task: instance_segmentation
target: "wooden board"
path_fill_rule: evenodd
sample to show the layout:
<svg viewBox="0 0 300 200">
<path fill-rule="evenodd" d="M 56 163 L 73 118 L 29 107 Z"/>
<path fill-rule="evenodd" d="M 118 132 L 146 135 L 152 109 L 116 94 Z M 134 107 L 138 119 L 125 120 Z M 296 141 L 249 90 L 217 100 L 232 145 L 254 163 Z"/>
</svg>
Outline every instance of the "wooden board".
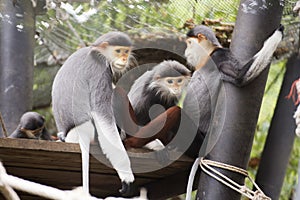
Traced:
<svg viewBox="0 0 300 200">
<path fill-rule="evenodd" d="M 69 190 L 81 185 L 81 156 L 80 149 L 78 144 L 32 140 L 20 139 L 0 138 L 0 158 L 9 174 L 32 181 L 61 189 Z M 179 154 L 175 152 L 170 154 L 170 160 L 174 162 L 166 167 L 153 171 L 150 169 L 157 168 L 162 165 L 156 159 L 154 153 L 141 149 L 131 149 L 129 154 L 132 165 L 136 168 L 134 171 L 142 169 L 150 172 L 135 173 L 135 184 L 138 188 L 143 187 L 147 188 L 149 199 L 163 199 L 184 193 L 187 182 L 189 171 L 193 161 L 189 158 L 182 156 L 177 160 Z M 101 198 L 109 196 L 120 196 L 118 190 L 121 186 L 120 181 L 114 169 L 110 168 L 98 160 L 106 159 L 96 144 L 91 146 L 92 155 L 96 155 L 97 159 L 91 155 L 90 164 L 90 191 L 92 195 Z M 35 199 L 42 199 L 39 197 L 34 197 L 23 193 L 19 193 L 22 199 L 28 200 Z"/>
</svg>

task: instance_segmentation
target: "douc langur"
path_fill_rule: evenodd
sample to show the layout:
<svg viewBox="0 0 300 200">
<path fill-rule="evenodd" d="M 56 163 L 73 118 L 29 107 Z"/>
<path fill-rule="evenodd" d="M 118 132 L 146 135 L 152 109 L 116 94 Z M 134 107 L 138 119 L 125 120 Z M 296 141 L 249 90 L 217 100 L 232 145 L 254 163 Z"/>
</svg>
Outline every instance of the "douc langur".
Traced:
<svg viewBox="0 0 300 200">
<path fill-rule="evenodd" d="M 36 112 L 26 112 L 21 116 L 19 125 L 17 127 L 13 133 L 8 137 L 11 138 L 16 138 L 33 139 L 52 140 L 51 136 L 45 127 L 45 119 L 43 116 Z"/>
<path fill-rule="evenodd" d="M 112 108 L 112 78 L 115 73 L 121 73 L 126 70 L 131 54 L 132 43 L 128 35 L 121 32 L 110 32 L 101 36 L 90 46 L 79 49 L 68 58 L 55 77 L 52 90 L 52 98 L 53 112 L 57 127 L 61 138 L 67 142 L 79 142 L 82 154 L 83 189 L 88 192 L 89 183 L 88 179 L 89 163 L 89 155 L 90 143 L 96 134 L 101 149 L 117 172 L 122 182 L 122 186 L 121 193 L 126 193 L 130 190 L 129 186 L 134 180 L 129 158 L 118 133 Z"/>
<path fill-rule="evenodd" d="M 149 110 L 153 105 L 158 104 L 164 107 L 165 110 L 177 104 L 183 92 L 188 84 L 191 77 L 191 72 L 183 65 L 176 61 L 164 61 L 156 66 L 151 70 L 146 72 L 135 81 L 130 90 L 128 94 L 128 97 L 132 105 L 135 114 L 138 120 L 138 125 L 144 125 L 148 123 L 151 119 L 149 115 Z"/>
<path fill-rule="evenodd" d="M 215 102 L 214 98 L 218 98 L 219 94 L 225 93 L 221 87 L 211 89 L 207 84 L 208 81 L 211 85 L 221 85 L 219 80 L 229 82 L 239 87 L 246 85 L 260 75 L 262 71 L 266 69 L 272 57 L 274 52 L 281 41 L 283 36 L 283 26 L 280 26 L 264 43 L 261 49 L 245 64 L 241 63 L 232 53 L 230 49 L 222 48 L 211 29 L 205 26 L 201 25 L 195 27 L 188 32 L 186 41 L 187 45 L 185 53 L 187 60 L 197 71 L 194 72 L 189 86 L 183 108 L 188 111 L 191 110 L 193 102 L 189 100 L 190 95 L 194 95 L 196 97 L 200 112 L 198 124 L 198 128 L 196 136 L 190 148 L 192 157 L 199 157 L 200 149 L 202 154 L 204 149 L 206 155 L 208 149 L 213 147 L 212 141 L 208 141 L 213 137 L 215 141 L 219 131 L 222 132 L 222 127 L 217 123 L 223 124 L 219 122 L 220 118 L 225 116 L 225 113 L 219 113 L 223 110 L 215 112 L 217 106 L 220 110 L 222 106 L 217 105 L 221 102 Z M 194 173 L 197 167 L 193 167 L 190 176 L 189 182 L 187 188 L 187 194 L 186 199 L 190 199 L 191 195 Z M 209 72 L 215 76 L 215 80 L 205 80 L 202 73 Z M 191 93 L 194 90 L 199 90 L 199 92 Z M 214 96 L 210 96 L 210 93 L 214 93 Z M 210 123 L 214 123 L 212 127 Z M 206 136 L 208 140 L 204 140 Z M 221 94 L 221 101 L 223 100 Z"/>
<path fill-rule="evenodd" d="M 176 131 L 177 127 L 169 123 L 169 121 L 174 121 L 173 114 L 169 115 L 161 115 L 166 109 L 166 113 L 170 112 L 174 113 L 175 110 L 180 111 L 179 107 L 177 105 L 189 82 L 191 77 L 191 71 L 177 61 L 163 61 L 152 69 L 146 72 L 135 81 L 128 94 L 128 97 L 133 109 L 134 116 L 132 116 L 139 126 L 144 126 L 154 119 L 158 122 L 153 125 L 141 128 L 138 132 L 128 134 L 135 137 L 128 137 L 124 142 L 126 147 L 134 147 L 136 148 L 145 146 L 147 148 L 158 150 L 162 149 L 172 138 Z M 168 134 L 160 135 L 160 131 L 168 129 Z M 148 144 L 148 143 L 154 140 L 154 143 Z M 181 117 L 176 115 L 176 119 Z M 172 125 L 173 129 L 169 129 Z"/>
<path fill-rule="evenodd" d="M 187 47 L 185 51 L 185 55 L 189 64 L 197 70 L 205 65 L 209 58 L 215 63 L 221 74 L 222 80 L 230 82 L 238 86 L 242 86 L 245 85 L 254 79 L 266 68 L 270 61 L 278 45 L 281 41 L 283 36 L 283 28 L 282 24 L 265 42 L 261 50 L 252 57 L 246 64 L 242 64 L 231 52 L 230 49 L 224 48 L 221 46 L 212 30 L 206 26 L 200 25 L 195 27 L 188 32 L 186 41 Z"/>
<path fill-rule="evenodd" d="M 233 55 L 230 50 L 221 46 L 212 30 L 206 26 L 202 25 L 192 28 L 187 34 L 185 55 L 188 63 L 194 67 L 196 71 L 194 72 L 189 85 L 183 107 L 188 112 L 190 111 L 189 107 L 191 107 L 189 100 L 192 94 L 197 100 L 200 112 L 198 125 L 198 129 L 196 137 L 192 147 L 191 148 L 193 152 L 189 155 L 197 156 L 203 140 L 209 129 L 212 113 L 211 107 L 216 105 L 212 105 L 209 88 L 202 76 L 201 68 L 207 65 L 211 68 L 210 63 L 214 64 L 219 72 L 220 76 L 216 77 L 224 81 L 230 82 L 235 85 L 240 87 L 247 84 L 260 75 L 270 62 L 274 52 L 282 39 L 283 35 L 283 27 L 281 26 L 265 41 L 261 50 L 257 53 L 244 65 L 237 59 Z M 191 92 L 195 90 L 199 92 Z"/>
</svg>

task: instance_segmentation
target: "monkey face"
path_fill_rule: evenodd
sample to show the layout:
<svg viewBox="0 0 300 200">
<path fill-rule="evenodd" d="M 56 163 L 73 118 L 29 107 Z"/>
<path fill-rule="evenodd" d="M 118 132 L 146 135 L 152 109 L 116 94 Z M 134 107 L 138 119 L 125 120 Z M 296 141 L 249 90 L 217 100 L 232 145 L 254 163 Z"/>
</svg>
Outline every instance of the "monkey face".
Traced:
<svg viewBox="0 0 300 200">
<path fill-rule="evenodd" d="M 187 80 L 186 77 L 182 76 L 178 76 L 180 77 L 168 77 L 164 78 L 165 86 L 166 84 L 169 90 L 170 94 L 175 96 L 178 97 L 180 96 L 183 90 L 187 84 Z"/>
<path fill-rule="evenodd" d="M 187 57 L 187 62 L 193 67 L 197 69 L 197 66 L 204 62 L 205 63 L 209 57 L 211 52 L 215 49 L 215 47 L 212 43 L 211 41 L 207 40 L 208 39 L 204 36 L 200 34 L 199 34 L 198 38 L 196 37 L 191 37 L 186 40 L 187 48 L 186 46 L 185 55 L 186 59 Z"/>
<path fill-rule="evenodd" d="M 188 38 L 186 41 L 187 46 L 185 52 L 185 56 L 187 59 L 187 61 L 191 66 L 196 67 L 199 62 L 200 62 L 200 58 L 199 53 L 200 51 L 201 53 L 202 49 L 199 43 L 197 38 Z"/>
<path fill-rule="evenodd" d="M 130 57 L 131 49 L 131 47 L 123 46 L 109 46 L 108 48 L 109 54 L 108 58 L 112 68 L 112 70 L 115 74 L 115 72 L 119 73 L 125 71 L 128 65 L 128 61 Z"/>
<path fill-rule="evenodd" d="M 113 57 L 115 58 L 112 62 L 114 68 L 118 70 L 122 70 L 127 67 L 128 63 L 128 59 L 130 55 L 131 49 L 130 47 L 119 46 L 115 46 L 113 50 Z"/>
<path fill-rule="evenodd" d="M 104 56 L 106 58 L 110 65 L 112 69 L 113 73 L 120 73 L 124 72 L 129 65 L 128 65 L 131 54 L 131 47 L 129 46 L 117 46 L 111 45 L 107 42 L 103 42 L 99 45 L 95 46 L 93 46 L 92 51 L 100 53 L 100 55 Z"/>
<path fill-rule="evenodd" d="M 168 98 L 172 99 L 176 98 L 179 99 L 182 93 L 188 85 L 190 78 L 189 76 L 178 76 L 176 77 L 171 77 L 155 78 L 155 79 L 149 86 L 150 88 L 155 89 L 158 91 L 160 91 L 160 94 L 162 98 Z"/>
</svg>

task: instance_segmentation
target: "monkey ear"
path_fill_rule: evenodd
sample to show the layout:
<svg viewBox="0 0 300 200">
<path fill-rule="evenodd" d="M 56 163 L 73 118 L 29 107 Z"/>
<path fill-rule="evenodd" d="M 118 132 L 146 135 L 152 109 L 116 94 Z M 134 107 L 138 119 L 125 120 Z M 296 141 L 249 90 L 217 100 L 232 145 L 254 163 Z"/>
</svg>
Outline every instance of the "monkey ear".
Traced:
<svg viewBox="0 0 300 200">
<path fill-rule="evenodd" d="M 205 35 L 201 34 L 198 34 L 197 37 L 199 41 L 204 40 L 206 40 L 207 39 Z"/>
<path fill-rule="evenodd" d="M 155 75 L 153 79 L 156 80 L 160 79 L 161 78 L 160 75 Z"/>
<path fill-rule="evenodd" d="M 100 48 L 105 49 L 109 46 L 109 43 L 107 42 L 102 42 L 99 46 Z"/>
</svg>

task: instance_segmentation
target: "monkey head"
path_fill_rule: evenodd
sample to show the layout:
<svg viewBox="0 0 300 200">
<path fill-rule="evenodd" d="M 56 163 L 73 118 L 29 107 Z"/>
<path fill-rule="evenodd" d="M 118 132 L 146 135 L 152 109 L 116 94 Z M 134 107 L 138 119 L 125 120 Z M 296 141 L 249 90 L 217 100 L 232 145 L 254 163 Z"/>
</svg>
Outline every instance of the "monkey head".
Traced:
<svg viewBox="0 0 300 200">
<path fill-rule="evenodd" d="M 220 48 L 221 46 L 213 31 L 208 27 L 203 25 L 198 25 L 192 29 L 187 33 L 187 37 L 186 42 L 187 46 L 185 52 L 185 57 L 187 58 L 187 62 L 193 67 L 197 70 L 198 69 L 202 67 L 206 62 L 208 59 L 210 55 L 216 48 Z"/>
<path fill-rule="evenodd" d="M 153 68 L 153 72 L 154 72 L 152 79 L 149 85 L 149 89 L 156 91 L 157 94 L 161 96 L 162 99 L 179 99 L 183 91 L 184 91 L 188 84 L 191 76 L 191 72 L 183 65 L 176 61 L 164 61 L 158 65 Z"/>
<path fill-rule="evenodd" d="M 128 66 L 129 60 L 131 56 L 132 43 L 129 37 L 129 36 L 124 33 L 120 32 L 109 32 L 99 37 L 92 45 L 92 51 L 97 52 L 104 56 L 106 58 L 110 65 L 113 73 L 121 73 L 125 71 Z"/>
<path fill-rule="evenodd" d="M 43 116 L 38 113 L 34 112 L 25 112 L 21 117 L 20 122 L 17 128 L 9 137 L 12 138 L 20 138 L 35 139 L 52 140 L 51 136 L 48 132 L 45 127 L 45 119 Z"/>
</svg>

